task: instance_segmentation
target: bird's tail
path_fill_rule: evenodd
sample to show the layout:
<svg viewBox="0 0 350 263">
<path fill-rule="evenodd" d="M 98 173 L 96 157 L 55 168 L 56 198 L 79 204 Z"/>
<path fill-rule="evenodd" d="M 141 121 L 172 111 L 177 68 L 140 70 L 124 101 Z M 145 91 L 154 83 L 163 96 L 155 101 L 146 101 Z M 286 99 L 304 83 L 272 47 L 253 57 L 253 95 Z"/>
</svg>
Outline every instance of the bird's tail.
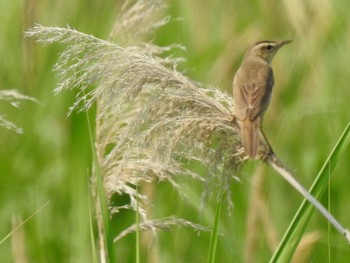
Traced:
<svg viewBox="0 0 350 263">
<path fill-rule="evenodd" d="M 247 120 L 242 121 L 241 127 L 242 141 L 242 145 L 245 152 L 251 159 L 255 159 L 258 151 L 259 145 L 260 124 L 260 122 L 259 118 L 252 121 L 248 118 L 245 119 Z"/>
</svg>

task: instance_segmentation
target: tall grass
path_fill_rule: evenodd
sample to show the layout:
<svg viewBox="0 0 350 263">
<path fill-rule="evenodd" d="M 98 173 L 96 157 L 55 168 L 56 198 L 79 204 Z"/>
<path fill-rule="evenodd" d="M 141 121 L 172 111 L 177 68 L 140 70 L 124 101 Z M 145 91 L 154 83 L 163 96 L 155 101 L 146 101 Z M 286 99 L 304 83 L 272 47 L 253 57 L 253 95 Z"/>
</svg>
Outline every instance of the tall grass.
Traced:
<svg viewBox="0 0 350 263">
<path fill-rule="evenodd" d="M 163 28 L 151 34 L 155 44 L 166 45 L 180 43 L 186 47 L 186 52 L 180 49 L 171 51 L 188 59 L 176 68 L 185 71 L 187 76 L 203 83 L 217 85 L 230 94 L 232 77 L 246 48 L 256 40 L 290 38 L 294 40 L 289 53 L 281 53 L 274 63 L 276 82 L 271 106 L 265 117 L 264 129 L 274 149 L 296 173 L 306 187 L 311 183 L 349 119 L 346 99 L 349 95 L 347 70 L 350 53 L 347 48 L 349 41 L 347 15 L 349 3 L 343 0 L 337 2 L 325 0 L 316 3 L 301 1 L 259 1 L 254 4 L 243 1 L 226 1 L 222 5 L 206 1 L 169 1 L 169 13 L 174 17 L 181 16 L 181 20 L 172 20 Z M 88 262 L 92 259 L 86 251 L 91 251 L 88 196 L 86 178 L 91 162 L 91 155 L 85 115 L 73 113 L 66 119 L 67 110 L 75 100 L 75 91 L 64 92 L 57 96 L 52 96 L 52 92 L 58 81 L 50 71 L 63 47 L 56 45 L 43 48 L 27 39 L 23 40 L 23 30 L 33 26 L 33 22 L 64 27 L 68 24 L 79 31 L 105 39 L 112 30 L 114 19 L 122 4 L 106 1 L 99 3 L 76 2 L 53 6 L 33 1 L 24 2 L 2 1 L 0 7 L 2 25 L 5 30 L 0 42 L 3 57 L 0 65 L 2 74 L 1 87 L 8 89 L 18 89 L 21 93 L 37 98 L 44 106 L 25 103 L 19 111 L 14 112 L 8 108 L 1 112 L 12 116 L 8 117 L 26 131 L 21 137 L 0 129 L 1 159 L 0 165 L 1 181 L 1 223 L 0 234 L 4 236 L 11 231 L 10 219 L 13 214 L 21 214 L 24 219 L 33 213 L 45 201 L 50 200 L 52 205 L 41 212 L 25 226 L 28 259 L 33 262 Z M 155 218 L 173 215 L 206 225 L 212 225 L 215 217 L 215 204 L 208 200 L 200 213 L 193 210 L 201 205 L 202 184 L 194 179 L 177 177 L 176 183 L 181 187 L 185 202 L 169 183 L 149 183 L 152 194 L 152 207 L 143 207 Z M 216 257 L 229 263 L 233 258 L 243 262 L 244 245 L 250 226 L 245 227 L 251 176 L 255 170 L 255 163 L 249 163 L 239 175 L 242 184 L 234 183 L 229 186 L 234 206 L 232 210 L 222 209 L 219 223 L 222 234 L 218 236 Z M 140 249 L 142 259 L 151 254 L 161 262 L 202 262 L 206 260 L 210 237 L 208 233 L 197 234 L 182 228 L 169 232 L 160 232 Z M 273 172 L 266 168 L 267 175 L 263 184 L 264 196 L 267 206 L 263 213 L 273 226 L 278 238 L 282 236 L 302 199 L 285 182 L 269 175 Z M 324 232 L 327 228 L 327 222 L 317 214 L 313 215 L 305 232 L 323 231 L 321 239 L 312 243 L 305 261 L 320 261 L 327 257 L 325 246 L 330 247 L 331 259 L 335 262 L 348 261 L 350 256 L 347 246 L 339 234 L 330 229 L 329 242 Z M 348 194 L 345 176 L 350 169 L 348 162 L 340 162 L 330 186 L 331 206 L 333 214 L 342 222 L 349 222 L 350 212 L 346 206 Z M 263 223 L 260 229 L 253 229 L 258 235 L 253 251 L 247 252 L 259 255 L 256 261 L 267 262 L 275 248 L 266 242 L 268 228 Z M 117 242 L 117 255 L 126 262 L 134 262 L 135 239 L 132 233 Z M 134 215 L 122 208 L 111 222 L 116 235 L 134 222 Z M 11 244 L 6 242 L 1 245 L 0 250 L 3 260 L 11 262 Z M 127 205 L 130 200 L 123 196 L 117 198 L 116 203 Z M 205 167 L 197 167 L 198 172 L 205 171 Z M 194 160 L 188 166 L 197 166 Z M 350 156 L 346 150 L 344 160 Z"/>
</svg>

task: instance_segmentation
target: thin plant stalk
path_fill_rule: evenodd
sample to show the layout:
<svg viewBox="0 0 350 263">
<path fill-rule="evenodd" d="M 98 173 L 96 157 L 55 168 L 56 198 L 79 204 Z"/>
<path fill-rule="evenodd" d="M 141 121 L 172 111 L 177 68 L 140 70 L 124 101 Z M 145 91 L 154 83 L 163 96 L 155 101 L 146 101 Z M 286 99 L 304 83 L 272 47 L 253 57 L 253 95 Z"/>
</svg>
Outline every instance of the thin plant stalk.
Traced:
<svg viewBox="0 0 350 263">
<path fill-rule="evenodd" d="M 272 162 L 271 160 L 270 164 L 280 175 L 308 201 L 334 226 L 339 232 L 345 235 L 346 231 L 346 230 L 338 221 L 334 216 L 330 214 L 326 208 L 312 195 L 297 181 L 291 173 L 282 166 L 281 166 L 276 162 Z"/>
<path fill-rule="evenodd" d="M 9 238 L 20 228 L 30 220 L 42 210 L 51 202 L 49 201 L 48 201 L 44 204 L 36 211 L 26 219 L 19 224 L 8 234 L 3 238 L 0 241 L 0 245 L 1 245 Z"/>
<path fill-rule="evenodd" d="M 99 229 L 100 237 L 100 242 L 104 242 L 107 254 L 105 256 L 101 255 L 100 256 L 103 263 L 107 258 L 108 262 L 115 263 L 116 261 L 116 257 L 113 240 L 113 236 L 111 232 L 110 221 L 109 213 L 107 205 L 107 201 L 103 184 L 103 181 L 97 155 L 92 133 L 92 130 L 89 118 L 88 112 L 86 112 L 88 126 L 91 144 L 93 159 L 94 171 L 96 183 L 96 188 L 97 194 L 96 198 L 97 204 L 97 214 L 99 210 L 101 215 L 97 215 L 97 218 L 102 217 L 102 225 L 98 224 L 99 228 L 103 226 L 103 229 Z M 103 254 L 106 252 L 100 249 L 100 253 Z"/>
<path fill-rule="evenodd" d="M 328 242 L 327 248 L 328 246 L 328 262 L 331 262 L 331 236 L 330 238 L 331 230 L 331 226 L 330 222 L 328 222 L 327 226 L 328 240 L 327 244 Z M 331 211 L 331 180 L 330 182 L 331 177 L 331 173 L 328 169 L 328 194 L 327 198 L 328 202 L 328 211 Z M 330 169 L 330 166 L 329 167 Z"/>
<path fill-rule="evenodd" d="M 91 192 L 90 190 L 92 189 L 88 189 L 89 196 L 88 200 L 89 204 L 89 222 L 90 234 L 91 248 L 92 262 L 94 263 L 98 263 L 98 257 L 96 251 L 96 242 L 93 227 L 93 213 L 92 209 L 93 205 L 92 203 L 93 197 Z"/>
<path fill-rule="evenodd" d="M 303 192 L 306 191 L 308 195 L 302 203 L 283 237 L 277 249 L 269 262 L 288 262 L 292 256 L 301 238 L 304 231 L 313 211 L 313 206 L 317 207 L 322 206 L 314 197 L 319 198 L 321 197 L 329 181 L 330 174 L 333 174 L 336 165 L 345 151 L 350 142 L 350 123 L 349 123 L 330 154 L 320 171 L 312 186 L 311 187 L 309 193 L 304 188 Z M 350 231 L 342 227 L 338 221 L 333 218 L 330 214 L 328 215 L 323 214 L 336 229 L 343 234 L 348 241 L 350 240 Z M 285 169 L 280 168 L 277 170 L 285 174 L 283 177 L 286 179 L 292 175 Z M 323 207 L 322 211 L 328 212 Z M 277 165 L 273 165 L 274 168 L 277 167 Z M 297 182 L 293 177 L 293 181 Z M 315 206 L 315 202 L 319 204 Z"/>
<path fill-rule="evenodd" d="M 139 201 L 138 197 L 139 191 L 139 187 L 137 183 L 136 188 L 136 195 L 137 199 L 136 204 L 136 239 L 136 257 L 135 261 L 136 263 L 140 263 L 140 234 L 139 217 Z"/>
<path fill-rule="evenodd" d="M 208 263 L 214 263 L 215 261 L 216 250 L 217 244 L 218 234 L 219 222 L 221 213 L 223 198 L 225 197 L 221 196 L 220 196 L 217 201 L 216 207 L 214 224 L 213 229 L 211 235 L 210 244 L 209 246 Z"/>
</svg>

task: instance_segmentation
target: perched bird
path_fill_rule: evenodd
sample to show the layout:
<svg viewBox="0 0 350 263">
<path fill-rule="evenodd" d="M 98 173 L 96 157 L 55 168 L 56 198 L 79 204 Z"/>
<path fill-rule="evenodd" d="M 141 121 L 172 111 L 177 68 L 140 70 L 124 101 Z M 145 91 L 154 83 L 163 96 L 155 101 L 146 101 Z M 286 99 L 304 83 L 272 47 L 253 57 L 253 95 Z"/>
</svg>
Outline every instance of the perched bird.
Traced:
<svg viewBox="0 0 350 263">
<path fill-rule="evenodd" d="M 274 77 L 271 65 L 272 59 L 280 48 L 285 45 L 292 42 L 289 40 L 285 41 L 261 41 L 256 43 L 247 50 L 241 65 L 236 74 L 233 81 L 233 95 L 235 103 L 235 107 L 234 111 L 235 117 L 241 129 L 241 137 L 243 149 L 250 159 L 255 159 L 257 156 L 261 136 L 262 136 L 272 152 L 272 150 L 264 134 L 261 130 L 264 112 L 265 112 L 269 104 L 274 83 Z"/>
</svg>

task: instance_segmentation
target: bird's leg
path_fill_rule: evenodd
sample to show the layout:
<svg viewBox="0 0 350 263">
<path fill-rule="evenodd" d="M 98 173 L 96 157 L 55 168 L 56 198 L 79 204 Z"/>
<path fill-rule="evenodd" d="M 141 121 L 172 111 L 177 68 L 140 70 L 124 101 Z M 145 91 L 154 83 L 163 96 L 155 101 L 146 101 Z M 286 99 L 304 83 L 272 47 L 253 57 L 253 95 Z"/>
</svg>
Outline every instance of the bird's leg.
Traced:
<svg viewBox="0 0 350 263">
<path fill-rule="evenodd" d="M 268 147 L 268 153 L 267 155 L 271 157 L 274 156 L 274 152 L 267 138 L 261 128 L 260 131 L 260 132 L 262 136 L 264 139 L 264 140 Z"/>
</svg>

